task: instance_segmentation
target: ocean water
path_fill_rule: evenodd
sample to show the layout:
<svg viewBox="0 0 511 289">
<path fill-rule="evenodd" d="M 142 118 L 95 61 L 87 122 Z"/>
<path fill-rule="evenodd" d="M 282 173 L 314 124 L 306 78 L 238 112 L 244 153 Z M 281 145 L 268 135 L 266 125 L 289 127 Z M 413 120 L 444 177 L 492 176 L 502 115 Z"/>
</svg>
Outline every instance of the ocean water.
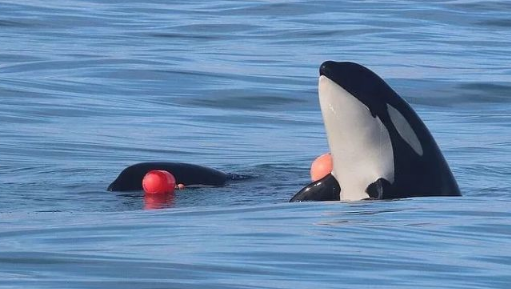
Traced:
<svg viewBox="0 0 511 289">
<path fill-rule="evenodd" d="M 29 1 L 0 1 L 0 265 L 0 288 L 507 288 L 511 287 L 511 28 L 511 2 L 507 1 L 158 1 L 35 0 Z M 465 196 L 457 198 L 419 198 L 385 201 L 294 203 L 287 202 L 308 180 L 310 161 L 328 150 L 317 97 L 318 66 L 325 60 L 360 62 L 380 75 L 413 106 L 436 138 Z M 110 193 L 105 189 L 125 166 L 144 161 L 180 161 L 210 166 L 223 171 L 251 175 L 256 178 L 219 188 L 187 189 L 165 199 L 145 199 L 142 192 Z"/>
</svg>

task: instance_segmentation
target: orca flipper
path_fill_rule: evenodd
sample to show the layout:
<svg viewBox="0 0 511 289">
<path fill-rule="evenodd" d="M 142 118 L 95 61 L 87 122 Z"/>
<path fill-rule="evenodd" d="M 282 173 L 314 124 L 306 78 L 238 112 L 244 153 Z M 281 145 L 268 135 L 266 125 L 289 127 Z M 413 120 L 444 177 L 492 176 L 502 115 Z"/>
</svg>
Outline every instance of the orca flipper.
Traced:
<svg viewBox="0 0 511 289">
<path fill-rule="evenodd" d="M 385 197 L 385 192 L 389 191 L 391 187 L 391 184 L 387 180 L 383 178 L 379 178 L 379 179 L 372 183 L 367 187 L 366 192 L 369 195 L 370 199 L 384 199 Z"/>
<path fill-rule="evenodd" d="M 340 201 L 340 193 L 341 189 L 337 181 L 333 175 L 329 174 L 323 178 L 308 185 L 302 189 L 290 199 L 290 202 L 313 201 Z"/>
</svg>

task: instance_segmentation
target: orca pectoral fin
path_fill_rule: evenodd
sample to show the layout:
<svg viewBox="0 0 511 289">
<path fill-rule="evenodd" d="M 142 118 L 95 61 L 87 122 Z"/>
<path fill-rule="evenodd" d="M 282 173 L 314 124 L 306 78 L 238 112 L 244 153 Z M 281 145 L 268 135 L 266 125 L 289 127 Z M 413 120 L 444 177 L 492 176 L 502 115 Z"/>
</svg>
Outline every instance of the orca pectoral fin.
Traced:
<svg viewBox="0 0 511 289">
<path fill-rule="evenodd" d="M 341 189 L 337 181 L 333 175 L 329 174 L 321 179 L 308 185 L 302 189 L 290 199 L 290 202 L 313 201 L 339 201 Z"/>
<path fill-rule="evenodd" d="M 390 182 L 383 178 L 379 178 L 379 179 L 372 183 L 367 187 L 366 192 L 369 195 L 370 199 L 383 199 L 386 197 L 385 196 L 386 191 L 388 195 L 388 189 L 389 191 L 391 186 Z"/>
</svg>

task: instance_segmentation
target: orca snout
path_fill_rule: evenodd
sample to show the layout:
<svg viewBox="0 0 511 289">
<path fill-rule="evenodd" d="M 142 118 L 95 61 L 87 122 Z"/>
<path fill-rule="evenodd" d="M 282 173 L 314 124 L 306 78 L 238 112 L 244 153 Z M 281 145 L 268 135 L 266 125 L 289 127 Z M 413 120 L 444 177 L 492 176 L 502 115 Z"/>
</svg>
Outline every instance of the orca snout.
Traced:
<svg viewBox="0 0 511 289">
<path fill-rule="evenodd" d="M 332 67 L 334 67 L 336 63 L 337 62 L 331 61 L 326 61 L 321 64 L 319 71 L 320 76 L 323 75 L 328 77 L 332 72 Z"/>
</svg>

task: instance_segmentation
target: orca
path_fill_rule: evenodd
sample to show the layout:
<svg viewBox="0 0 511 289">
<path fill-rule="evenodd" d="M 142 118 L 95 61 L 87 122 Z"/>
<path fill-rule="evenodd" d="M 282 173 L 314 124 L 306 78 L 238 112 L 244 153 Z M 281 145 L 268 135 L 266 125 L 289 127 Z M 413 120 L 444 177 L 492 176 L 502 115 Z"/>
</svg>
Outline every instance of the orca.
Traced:
<svg viewBox="0 0 511 289">
<path fill-rule="evenodd" d="M 249 176 L 225 173 L 211 168 L 193 164 L 174 162 L 145 162 L 132 165 L 124 169 L 114 181 L 107 188 L 108 191 L 133 191 L 142 190 L 142 181 L 147 172 L 154 170 L 164 170 L 169 172 L 176 178 L 176 184 L 182 184 L 186 186 L 210 186 L 217 187 L 225 185 L 230 180 L 241 180 L 251 178 Z"/>
<path fill-rule="evenodd" d="M 322 179 L 308 185 L 298 192 L 290 201 L 356 201 L 366 199 L 392 199 L 410 197 L 439 196 L 460 196 L 461 194 L 456 181 L 434 138 L 416 113 L 383 79 L 367 68 L 357 63 L 326 61 L 321 65 L 318 89 L 320 105 L 333 164 L 333 172 Z"/>
</svg>

